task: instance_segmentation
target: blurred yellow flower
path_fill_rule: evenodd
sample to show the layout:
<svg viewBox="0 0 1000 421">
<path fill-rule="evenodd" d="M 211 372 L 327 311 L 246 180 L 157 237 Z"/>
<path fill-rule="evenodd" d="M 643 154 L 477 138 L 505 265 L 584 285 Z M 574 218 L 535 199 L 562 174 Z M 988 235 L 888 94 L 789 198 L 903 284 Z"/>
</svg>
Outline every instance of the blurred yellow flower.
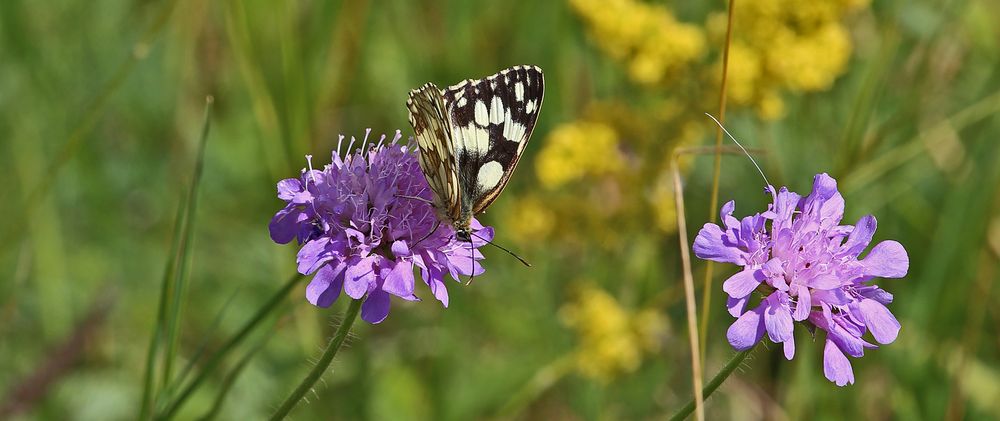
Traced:
<svg viewBox="0 0 1000 421">
<path fill-rule="evenodd" d="M 584 284 L 576 292 L 576 300 L 562 307 L 559 313 L 561 321 L 567 326 L 575 330 L 579 336 L 580 343 L 576 356 L 577 369 L 582 375 L 606 383 L 620 375 L 634 372 L 640 366 L 644 354 L 658 351 L 663 337 L 667 329 L 667 321 L 655 310 L 644 310 L 635 315 L 625 309 L 608 293 L 594 285 Z"/>
<path fill-rule="evenodd" d="M 673 184 L 670 172 L 666 170 L 661 175 L 654 186 L 650 199 L 650 202 L 654 209 L 655 221 L 657 228 L 667 233 L 672 233 L 676 231 L 677 227 L 677 222 L 676 203 L 674 195 Z"/>
<path fill-rule="evenodd" d="M 589 175 L 598 176 L 612 174 L 620 170 L 624 165 L 624 159 L 618 148 L 619 137 L 613 128 L 603 123 L 583 121 L 562 124 L 550 132 L 543 147 L 535 160 L 537 177 L 543 186 L 551 189 L 582 178 Z"/>
<path fill-rule="evenodd" d="M 747 104 L 752 102 L 756 94 L 756 89 L 763 72 L 762 68 L 761 57 L 749 47 L 740 42 L 734 42 L 730 48 L 727 88 L 728 98 L 737 104 Z M 721 61 L 716 67 L 714 74 L 721 74 Z"/>
<path fill-rule="evenodd" d="M 506 212 L 507 223 L 503 225 L 510 228 L 505 231 L 516 241 L 522 244 L 529 244 L 534 243 L 548 236 L 554 228 L 556 219 L 551 206 L 547 206 L 534 196 L 526 196 L 514 202 L 512 208 Z"/>
<path fill-rule="evenodd" d="M 781 96 L 782 90 L 794 93 L 814 92 L 829 89 L 835 80 L 846 71 L 853 47 L 847 30 L 842 22 L 847 15 L 867 5 L 868 0 L 819 0 L 808 2 L 789 0 L 760 0 L 738 4 L 734 12 L 734 24 L 736 28 L 730 50 L 727 96 L 733 105 L 744 105 L 753 107 L 762 119 L 771 120 L 784 116 L 784 104 Z M 720 12 L 709 16 L 706 26 L 715 43 L 722 44 L 726 27 L 726 13 Z M 722 65 L 720 60 L 714 67 L 718 70 Z"/>
<path fill-rule="evenodd" d="M 779 93 L 775 90 L 768 90 L 761 93 L 759 99 L 756 104 L 756 111 L 761 118 L 767 120 L 774 120 L 780 118 L 784 115 L 784 102 Z"/>
<path fill-rule="evenodd" d="M 667 8 L 635 0 L 569 0 L 571 7 L 587 24 L 591 36 L 605 53 L 624 64 L 630 77 L 638 83 L 655 84 L 663 82 L 676 74 L 678 70 L 698 60 L 705 51 L 705 36 L 699 27 L 678 22 Z"/>
</svg>

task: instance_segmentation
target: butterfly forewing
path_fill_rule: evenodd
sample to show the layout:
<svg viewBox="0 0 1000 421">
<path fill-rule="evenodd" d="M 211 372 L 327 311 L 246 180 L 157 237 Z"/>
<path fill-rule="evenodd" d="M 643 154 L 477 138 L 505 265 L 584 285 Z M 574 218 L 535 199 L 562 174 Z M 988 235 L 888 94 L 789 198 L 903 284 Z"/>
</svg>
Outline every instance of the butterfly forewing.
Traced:
<svg viewBox="0 0 1000 421">
<path fill-rule="evenodd" d="M 515 66 L 483 79 L 464 81 L 445 90 L 443 96 L 457 165 L 462 207 L 474 214 L 479 213 L 487 208 L 505 187 L 529 139 L 536 122 L 543 97 L 544 82 L 541 70 L 534 66 Z"/>
<path fill-rule="evenodd" d="M 461 215 L 461 203 L 459 194 L 458 164 L 454 150 L 451 128 L 442 93 L 434 84 L 428 83 L 421 88 L 412 90 L 407 101 L 410 122 L 414 130 L 420 150 L 419 157 L 419 164 L 435 197 L 435 206 L 443 215 L 452 220 L 458 219 Z"/>
</svg>

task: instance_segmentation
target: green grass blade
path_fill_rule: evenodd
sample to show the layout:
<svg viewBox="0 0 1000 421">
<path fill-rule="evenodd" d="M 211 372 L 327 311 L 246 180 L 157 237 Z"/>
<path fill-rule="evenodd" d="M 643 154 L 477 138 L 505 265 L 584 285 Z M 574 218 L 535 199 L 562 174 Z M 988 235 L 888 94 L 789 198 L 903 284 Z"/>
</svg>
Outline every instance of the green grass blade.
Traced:
<svg viewBox="0 0 1000 421">
<path fill-rule="evenodd" d="M 147 352 L 139 419 L 148 419 L 152 408 L 155 368 L 155 364 L 164 335 L 167 334 L 168 344 L 173 341 L 171 330 L 177 327 L 168 325 L 176 321 L 176 314 L 173 314 L 179 304 L 178 280 L 182 278 L 186 267 L 185 262 L 190 242 L 191 224 L 196 204 L 196 193 L 203 162 L 204 145 L 207 138 L 211 101 L 209 99 L 206 109 L 194 174 L 187 194 L 181 196 L 175 217 L 170 250 L 162 278 L 156 322 Z M 165 387 L 170 379 L 169 370 L 170 364 L 166 362 L 161 375 Z M 168 348 L 167 361 L 173 358 Z"/>
<path fill-rule="evenodd" d="M 157 414 L 156 419 L 171 419 L 191 395 L 214 371 L 230 352 L 237 346 L 245 340 L 247 336 L 257 328 L 263 320 L 275 310 L 292 289 L 304 276 L 300 274 L 295 274 L 267 301 L 241 329 L 221 346 L 219 350 L 207 360 L 204 367 L 199 373 L 165 408 Z"/>
<path fill-rule="evenodd" d="M 215 419 L 221 410 L 227 396 L 233 385 L 239 376 L 250 361 L 263 346 L 266 341 L 266 337 L 263 342 L 256 346 L 237 362 L 236 366 L 228 373 L 222 384 L 219 392 L 212 406 L 208 412 L 198 419 L 204 421 Z"/>
<path fill-rule="evenodd" d="M 186 196 L 182 195 L 175 216 L 170 250 L 161 281 L 160 296 L 155 324 L 148 348 L 145 365 L 142 398 L 139 419 L 143 420 L 149 417 L 152 405 L 153 387 L 155 372 L 155 363 L 162 339 L 166 317 L 166 313 L 172 288 L 171 282 L 176 264 L 176 258 L 180 245 L 181 231 L 183 222 L 184 210 L 186 206 Z"/>
<path fill-rule="evenodd" d="M 205 151 L 210 127 L 213 99 L 210 95 L 206 100 L 203 123 L 199 141 L 193 176 L 188 191 L 187 203 L 182 231 L 182 240 L 177 259 L 178 265 L 173 282 L 173 290 L 165 334 L 166 338 L 166 349 L 163 363 L 162 384 L 165 389 L 173 376 L 173 364 L 175 359 L 177 343 L 176 339 L 179 328 L 184 293 L 187 282 L 188 268 L 190 264 L 190 251 L 192 247 L 194 227 L 197 207 L 198 189 L 203 172 Z"/>
<path fill-rule="evenodd" d="M 219 311 L 215 316 L 212 322 L 207 328 L 203 337 L 188 362 L 178 375 L 170 383 L 171 387 L 167 390 L 173 390 L 176 385 L 182 384 L 188 377 L 207 350 L 210 340 L 215 334 L 221 324 L 222 320 L 239 292 L 241 288 L 237 288 L 230 296 Z"/>
</svg>

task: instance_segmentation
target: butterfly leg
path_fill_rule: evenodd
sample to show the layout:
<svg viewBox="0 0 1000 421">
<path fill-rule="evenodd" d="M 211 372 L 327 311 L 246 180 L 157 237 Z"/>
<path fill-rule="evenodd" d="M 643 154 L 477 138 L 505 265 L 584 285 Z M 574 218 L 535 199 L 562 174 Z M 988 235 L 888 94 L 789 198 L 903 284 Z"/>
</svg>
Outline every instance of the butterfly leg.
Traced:
<svg viewBox="0 0 1000 421">
<path fill-rule="evenodd" d="M 421 197 L 404 195 L 400 195 L 396 194 L 398 195 L 394 195 L 394 197 L 399 198 L 403 198 L 417 200 L 431 205 L 434 206 L 434 202 L 430 200 Z"/>
<path fill-rule="evenodd" d="M 440 220 L 435 220 L 435 224 L 434 227 L 431 232 L 430 232 L 422 238 L 412 245 L 410 246 L 411 248 L 416 246 L 417 245 L 421 242 L 425 240 L 435 233 L 438 228 L 440 224 Z"/>
</svg>

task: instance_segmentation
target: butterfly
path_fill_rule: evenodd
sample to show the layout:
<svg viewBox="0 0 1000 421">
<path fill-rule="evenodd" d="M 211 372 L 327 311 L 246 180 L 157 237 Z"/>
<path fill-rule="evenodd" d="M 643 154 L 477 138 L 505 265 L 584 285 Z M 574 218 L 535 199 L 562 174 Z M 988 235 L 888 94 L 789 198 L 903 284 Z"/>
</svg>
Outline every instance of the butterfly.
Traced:
<svg viewBox="0 0 1000 421">
<path fill-rule="evenodd" d="M 544 83 L 542 70 L 535 66 L 514 66 L 482 79 L 466 80 L 442 90 L 431 82 L 411 91 L 407 103 L 410 123 L 414 130 L 419 148 L 419 165 L 434 195 L 433 203 L 441 221 L 448 223 L 455 229 L 457 240 L 471 241 L 470 221 L 473 216 L 482 212 L 497 198 L 507 184 L 525 148 L 536 122 L 543 99 Z"/>
</svg>

